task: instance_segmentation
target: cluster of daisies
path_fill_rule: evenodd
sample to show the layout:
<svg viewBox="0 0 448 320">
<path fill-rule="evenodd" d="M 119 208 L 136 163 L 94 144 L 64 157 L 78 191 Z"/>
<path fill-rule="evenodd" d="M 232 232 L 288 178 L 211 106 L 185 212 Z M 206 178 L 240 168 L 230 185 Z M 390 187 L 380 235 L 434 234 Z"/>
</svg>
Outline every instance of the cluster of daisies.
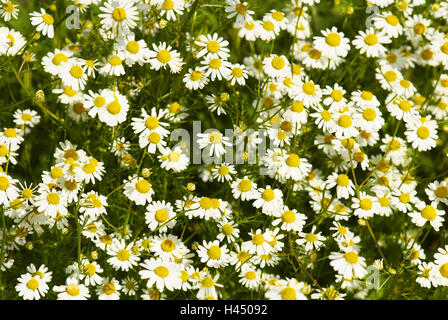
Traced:
<svg viewBox="0 0 448 320">
<path fill-rule="evenodd" d="M 380 275 L 402 277 L 404 270 L 412 272 L 414 283 L 427 290 L 448 285 L 448 245 L 439 242 L 431 260 L 421 235 L 444 234 L 445 212 L 448 201 L 448 179 L 442 175 L 419 182 L 417 156 L 426 157 L 442 150 L 443 126 L 448 115 L 448 35 L 447 31 L 448 1 L 439 1 L 427 7 L 425 1 L 369 0 L 366 6 L 375 5 L 377 10 L 364 29 L 355 32 L 352 39 L 335 25 L 313 33 L 313 7 L 319 7 L 319 0 L 291 0 L 265 12 L 256 12 L 256 6 L 240 0 L 226 0 L 216 7 L 234 34 L 194 25 L 198 15 L 210 9 L 190 0 L 74 0 L 82 23 L 79 40 L 38 54 L 27 46 L 31 43 L 50 43 L 49 39 L 57 38 L 61 22 L 55 4 L 27 14 L 14 1 L 0 0 L 0 17 L 7 26 L 0 27 L 0 55 L 22 86 L 21 72 L 32 63 L 51 86 L 46 105 L 35 98 L 39 111 L 19 107 L 12 115 L 14 125 L 0 130 L 0 210 L 4 220 L 0 234 L 0 280 L 17 271 L 17 261 L 33 247 L 33 239 L 45 236 L 70 237 L 73 243 L 73 257 L 63 270 L 50 270 L 50 262 L 28 261 L 16 279 L 14 295 L 24 299 L 152 299 L 188 298 L 207 299 L 234 298 L 231 293 L 245 290 L 265 299 L 324 299 L 367 298 L 372 289 L 366 280 L 373 267 Z M 75 145 L 69 137 L 57 142 L 49 167 L 39 174 L 39 182 L 32 185 L 14 175 L 26 140 L 31 140 L 35 128 L 48 121 L 81 129 L 87 123 L 111 136 L 110 145 L 93 152 L 90 146 Z M 173 143 L 183 125 L 196 118 L 198 109 L 189 107 L 187 95 L 202 102 L 201 110 L 215 122 L 225 119 L 233 122 L 232 137 L 217 128 L 195 134 L 192 141 L 212 163 L 200 166 L 192 160 L 189 145 Z M 139 95 L 166 78 L 172 84 L 154 106 L 137 102 Z M 392 220 L 398 216 L 407 228 L 384 238 L 375 232 L 375 222 Z M 392 242 L 401 247 L 401 264 L 392 266 L 383 251 Z M 8 26 L 24 16 L 35 29 L 28 37 Z M 365 87 L 349 82 L 363 66 L 372 83 Z M 429 68 L 431 92 L 421 91 L 417 76 Z M 89 50 L 91 34 L 109 51 L 105 56 Z M 333 272 L 330 282 L 318 278 L 322 266 Z M 168 178 L 178 190 L 159 193 Z M 128 86 L 130 70 L 139 70 L 141 77 Z M 20 70 L 15 69 L 15 56 L 22 56 Z M 346 7 L 345 14 L 353 15 L 353 7 Z M 228 160 L 236 145 L 236 159 Z M 112 155 L 117 166 L 108 168 Z M 54 112 L 56 105 L 62 105 L 63 112 Z M 192 27 L 182 31 L 182 23 Z M 145 83 L 148 73 L 153 83 Z"/>
</svg>

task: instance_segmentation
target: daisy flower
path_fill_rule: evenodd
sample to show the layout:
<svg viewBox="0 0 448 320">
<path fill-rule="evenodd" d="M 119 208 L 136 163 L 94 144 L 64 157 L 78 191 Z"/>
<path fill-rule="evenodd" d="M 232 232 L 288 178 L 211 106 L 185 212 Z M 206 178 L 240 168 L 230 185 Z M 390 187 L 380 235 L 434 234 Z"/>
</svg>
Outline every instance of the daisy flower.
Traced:
<svg viewBox="0 0 448 320">
<path fill-rule="evenodd" d="M 245 251 L 250 255 L 254 254 L 261 255 L 265 255 L 269 254 L 274 251 L 273 247 L 270 243 L 273 239 L 272 234 L 267 232 L 262 232 L 262 229 L 258 229 L 254 232 L 252 231 L 248 233 L 252 240 L 245 241 L 242 245 L 240 250 Z"/>
<path fill-rule="evenodd" d="M 176 225 L 176 219 L 174 219 L 176 215 L 175 211 L 170 203 L 164 201 L 156 201 L 150 204 L 146 207 L 145 220 L 150 230 L 154 230 L 158 228 L 159 232 L 164 232 Z"/>
<path fill-rule="evenodd" d="M 36 29 L 37 32 L 41 32 L 44 36 L 48 36 L 48 38 L 53 38 L 54 34 L 54 17 L 46 12 L 45 9 L 41 8 L 41 12 L 34 12 L 30 13 L 31 19 L 30 18 L 32 26 L 37 26 Z"/>
<path fill-rule="evenodd" d="M 275 282 L 275 285 L 269 286 L 267 291 L 265 294 L 266 298 L 270 300 L 308 300 L 304 293 L 304 283 L 298 281 L 294 278 L 287 278 L 284 280 L 282 279 Z"/>
<path fill-rule="evenodd" d="M 377 57 L 385 54 L 386 48 L 382 45 L 385 44 L 391 43 L 391 39 L 382 32 L 377 32 L 372 28 L 370 28 L 365 31 L 360 30 L 359 33 L 352 42 L 355 47 L 360 50 L 361 54 L 365 54 L 369 57 Z"/>
<path fill-rule="evenodd" d="M 105 277 L 100 285 L 96 287 L 96 293 L 98 296 L 98 300 L 119 300 L 120 296 L 120 291 L 122 288 L 119 282 L 119 281 L 114 278 Z"/>
<path fill-rule="evenodd" d="M 321 91 L 320 86 L 316 84 L 306 76 L 305 79 L 298 84 L 293 86 L 292 87 L 290 95 L 293 99 L 300 101 L 304 104 L 305 107 L 313 107 L 318 105 L 321 101 L 322 92 Z"/>
<path fill-rule="evenodd" d="M 337 197 L 347 199 L 351 196 L 355 195 L 354 187 L 355 189 L 355 187 L 353 183 L 346 174 L 339 174 L 335 172 L 334 173 L 330 175 L 327 179 L 327 185 L 328 189 L 330 189 L 336 186 Z"/>
<path fill-rule="evenodd" d="M 266 57 L 263 61 L 263 70 L 265 74 L 272 78 L 282 79 L 291 75 L 291 69 L 290 64 L 287 58 L 283 55 L 279 56 L 275 55 L 270 55 L 272 56 Z"/>
<path fill-rule="evenodd" d="M 257 197 L 253 203 L 254 208 L 260 208 L 263 213 L 267 215 L 278 215 L 280 208 L 283 204 L 283 198 L 282 200 L 283 194 L 280 189 L 272 189 L 269 184 L 264 188 L 259 188 Z"/>
<path fill-rule="evenodd" d="M 391 38 L 396 38 L 403 33 L 403 26 L 401 25 L 398 17 L 389 11 L 373 16 L 374 27 L 382 31 L 383 33 Z"/>
<path fill-rule="evenodd" d="M 104 29 L 108 30 L 112 33 L 116 35 L 121 35 L 127 32 L 132 29 L 137 25 L 135 20 L 138 20 L 138 11 L 134 5 L 134 1 L 128 0 L 109 0 L 104 3 L 104 6 L 100 7 L 101 12 L 98 16 L 101 20 L 101 24 Z"/>
<path fill-rule="evenodd" d="M 220 182 L 228 181 L 232 181 L 233 179 L 234 178 L 230 175 L 234 175 L 237 173 L 233 165 L 226 163 L 221 163 L 223 164 L 219 164 L 212 169 L 212 174 L 215 179 Z"/>
<path fill-rule="evenodd" d="M 323 37 L 314 36 L 313 46 L 322 52 L 325 52 L 325 54 L 328 58 L 333 59 L 337 57 L 345 57 L 348 53 L 350 49 L 350 40 L 347 38 L 345 38 L 343 33 L 338 31 L 336 27 L 332 27 L 331 29 L 326 29 L 321 31 Z"/>
<path fill-rule="evenodd" d="M 161 153 L 158 157 L 161 163 L 161 167 L 167 170 L 172 170 L 175 172 L 179 172 L 184 170 L 188 167 L 189 163 L 189 158 L 187 154 L 183 151 L 181 147 L 178 146 L 173 149 L 168 148 L 164 148 Z"/>
<path fill-rule="evenodd" d="M 190 89 L 191 90 L 196 90 L 204 88 L 207 84 L 208 84 L 209 80 L 205 74 L 206 74 L 207 67 L 203 66 L 204 67 L 189 68 L 185 75 L 184 76 L 183 81 L 185 84 L 186 88 Z"/>
<path fill-rule="evenodd" d="M 421 227 L 428 221 L 435 231 L 439 231 L 440 227 L 443 225 L 445 212 L 446 211 L 437 209 L 437 203 L 433 202 L 429 205 L 422 201 L 418 201 L 415 205 L 419 211 L 412 211 L 407 214 L 412 218 L 412 222 L 416 224 L 417 226 Z"/>
<path fill-rule="evenodd" d="M 360 218 L 365 219 L 373 217 L 374 214 L 377 213 L 378 209 L 378 203 L 377 203 L 375 198 L 366 194 L 365 192 L 360 192 L 359 195 L 359 199 L 355 197 L 351 199 L 353 202 L 352 207 L 354 210 L 354 215 Z"/>
<path fill-rule="evenodd" d="M 257 184 L 249 179 L 246 175 L 242 179 L 238 179 L 233 182 L 232 182 L 231 186 L 233 195 L 235 199 L 241 198 L 242 201 L 252 200 L 258 198 L 259 196 L 259 192 L 257 189 Z"/>
<path fill-rule="evenodd" d="M 57 294 L 57 300 L 87 300 L 90 296 L 89 290 L 84 284 L 80 284 L 76 277 L 68 277 L 65 285 L 58 286 L 54 286 L 53 289 Z"/>
<path fill-rule="evenodd" d="M 136 255 L 134 253 L 132 249 L 135 243 L 131 242 L 126 245 L 124 240 L 118 240 L 114 239 L 112 243 L 107 249 L 107 254 L 111 256 L 107 261 L 115 270 L 120 270 L 127 271 L 134 266 L 136 266 L 140 258 Z"/>
<path fill-rule="evenodd" d="M 227 7 L 226 5 L 225 10 L 225 12 L 228 13 L 227 18 L 230 19 L 236 17 L 235 23 L 238 25 L 244 24 L 247 20 L 251 19 L 251 17 L 254 13 L 254 11 L 253 11 L 248 8 L 248 4 L 247 2 L 243 2 L 239 0 L 226 0 Z"/>
<path fill-rule="evenodd" d="M 136 290 L 138 290 L 138 285 L 137 281 L 133 278 L 129 276 L 122 280 L 121 285 L 122 289 L 121 289 L 123 293 L 127 295 L 132 296 L 136 295 Z"/>
<path fill-rule="evenodd" d="M 307 218 L 304 214 L 298 213 L 296 209 L 290 209 L 285 205 L 281 210 L 281 215 L 271 223 L 274 227 L 280 224 L 280 229 L 287 231 L 292 231 L 301 232 L 303 227 L 305 224 Z"/>
<path fill-rule="evenodd" d="M 324 242 L 325 241 L 325 237 L 321 235 L 321 233 L 320 232 L 316 233 L 316 227 L 317 226 L 313 225 L 312 229 L 309 233 L 299 232 L 298 234 L 300 238 L 296 240 L 296 243 L 300 246 L 304 246 L 305 251 L 310 251 L 314 249 L 318 250 Z"/>
<path fill-rule="evenodd" d="M 228 253 L 229 251 L 226 245 L 221 245 L 218 240 L 207 242 L 204 240 L 202 245 L 199 245 L 197 251 L 196 251 L 201 262 L 206 264 L 208 267 L 215 268 L 219 268 L 227 266 L 229 262 L 230 257 Z"/>
<path fill-rule="evenodd" d="M 19 10 L 17 9 L 18 5 L 8 0 L 2 0 L 1 2 L 0 13 L 0 17 L 1 17 L 6 21 L 10 21 L 13 17 L 15 20 L 18 16 L 18 14 Z"/>
<path fill-rule="evenodd" d="M 226 219 L 224 219 L 219 222 L 218 223 L 218 229 L 220 232 L 217 236 L 217 240 L 221 241 L 225 238 L 230 243 L 234 242 L 237 238 L 239 238 L 240 231 L 238 228 L 238 224 L 231 220 L 229 221 Z"/>
<path fill-rule="evenodd" d="M 204 56 L 208 58 L 219 58 L 225 61 L 229 56 L 230 51 L 227 47 L 229 44 L 229 42 L 221 37 L 216 33 L 212 35 L 208 34 L 209 35 L 201 35 L 197 41 L 195 41 L 195 44 L 200 47 L 199 51 L 196 55 L 197 58 Z"/>
<path fill-rule="evenodd" d="M 266 15 L 260 23 L 260 26 L 257 31 L 258 35 L 257 35 L 261 40 L 266 41 L 274 40 L 278 35 L 280 31 L 280 28 L 278 24 L 274 22 L 272 18 L 268 15 Z"/>
<path fill-rule="evenodd" d="M 87 81 L 86 66 L 83 66 L 80 59 L 71 59 L 66 63 L 64 63 L 59 72 L 59 77 L 63 80 L 64 85 L 72 87 L 76 91 L 84 89 Z"/>
<path fill-rule="evenodd" d="M 49 288 L 46 282 L 41 280 L 38 274 L 33 276 L 31 273 L 26 273 L 21 275 L 18 279 L 18 283 L 15 288 L 19 296 L 26 300 L 40 300 L 41 297 L 45 297 L 47 293 Z"/>
<path fill-rule="evenodd" d="M 124 58 L 125 62 L 128 66 L 132 66 L 137 62 L 141 67 L 145 63 L 149 57 L 149 50 L 144 40 L 135 40 L 135 34 L 131 32 L 127 34 L 122 37 L 120 37 L 114 45 L 114 50 L 118 52 L 119 51 L 123 52 L 125 56 Z"/>
<path fill-rule="evenodd" d="M 5 131 L 0 132 L 0 143 L 7 145 L 19 145 L 24 141 L 23 134 L 23 130 L 22 130 L 15 128 L 7 128 L 3 130 Z"/>
<path fill-rule="evenodd" d="M 103 66 L 99 69 L 99 73 L 105 76 L 120 76 L 125 74 L 125 70 L 123 65 L 123 61 L 125 58 L 125 54 L 121 51 L 116 51 L 118 52 L 114 52 L 106 59 L 108 60 L 103 61 Z"/>
<path fill-rule="evenodd" d="M 124 183 L 126 183 L 124 187 L 124 193 L 130 200 L 135 202 L 138 205 L 145 205 L 146 203 L 150 203 L 155 192 L 152 188 L 150 182 L 143 178 L 139 178 L 136 174 L 128 177 L 127 182 L 125 179 Z"/>
<path fill-rule="evenodd" d="M 168 66 L 172 73 L 178 73 L 181 71 L 183 63 L 179 53 L 164 42 L 160 42 L 159 45 L 153 44 L 153 50 L 149 50 L 148 56 L 149 60 L 148 60 L 153 70 L 157 70 L 164 69 Z"/>
<path fill-rule="evenodd" d="M 231 69 L 232 65 L 229 61 L 216 57 L 206 56 L 204 60 L 201 61 L 201 65 L 202 64 L 206 67 L 206 71 L 205 76 L 208 77 L 210 76 L 211 81 L 214 81 L 215 79 L 220 80 L 228 78 L 231 73 Z"/>
<path fill-rule="evenodd" d="M 298 154 L 294 153 L 290 153 L 288 154 L 284 154 L 281 160 L 280 165 L 278 169 L 278 174 L 283 177 L 287 179 L 291 178 L 296 181 L 300 180 L 307 176 L 310 171 L 312 166 L 306 158 L 300 158 Z"/>
<path fill-rule="evenodd" d="M 437 130 L 438 126 L 436 121 L 428 117 L 422 118 L 414 122 L 407 122 L 406 125 L 407 129 L 405 133 L 407 140 L 412 146 L 415 149 L 419 151 L 426 151 L 436 147 L 436 141 L 438 138 Z"/>
<path fill-rule="evenodd" d="M 340 252 L 331 252 L 329 257 L 330 261 L 330 265 L 334 268 L 334 270 L 343 276 L 348 279 L 352 279 L 354 277 L 362 279 L 367 273 L 365 259 L 366 258 L 360 257 L 356 251 L 347 251 L 342 253 Z"/>
<path fill-rule="evenodd" d="M 240 64 L 235 64 L 231 66 L 231 71 L 228 75 L 227 80 L 231 82 L 231 85 L 235 85 L 236 82 L 240 85 L 245 85 L 246 81 L 248 77 L 248 73 L 245 66 Z"/>
<path fill-rule="evenodd" d="M 229 142 L 230 138 L 222 135 L 218 130 L 213 130 L 208 133 L 197 133 L 198 138 L 197 142 L 200 149 L 205 149 L 209 151 L 209 156 L 221 157 L 222 155 L 226 153 L 225 146 L 232 146 L 231 142 Z"/>
<path fill-rule="evenodd" d="M 425 188 L 425 193 L 427 194 L 430 201 L 432 201 L 437 202 L 435 203 L 441 202 L 447 205 L 448 205 L 448 182 L 446 181 L 438 182 L 440 181 L 435 181 L 430 183 L 429 183 L 426 189 Z"/>
<path fill-rule="evenodd" d="M 162 260 L 158 259 L 150 258 L 152 259 L 145 259 L 143 263 L 139 265 L 143 268 L 138 272 L 142 279 L 148 279 L 146 285 L 149 289 L 155 284 L 157 289 L 162 293 L 166 288 L 169 292 L 180 288 L 182 284 L 181 275 L 179 267 L 176 263 Z"/>
<path fill-rule="evenodd" d="M 176 14 L 180 14 L 179 15 L 183 14 L 183 10 L 185 5 L 185 1 L 179 0 L 160 0 L 162 1 L 157 1 L 156 4 L 159 3 L 160 15 L 162 16 L 166 16 L 166 18 L 169 22 L 170 20 L 175 21 L 176 19 Z"/>
<path fill-rule="evenodd" d="M 243 286 L 252 290 L 255 289 L 255 290 L 259 288 L 262 282 L 261 274 L 262 274 L 260 271 L 253 267 L 248 265 L 243 265 L 240 272 L 239 277 L 240 277 L 239 281 Z"/>
</svg>

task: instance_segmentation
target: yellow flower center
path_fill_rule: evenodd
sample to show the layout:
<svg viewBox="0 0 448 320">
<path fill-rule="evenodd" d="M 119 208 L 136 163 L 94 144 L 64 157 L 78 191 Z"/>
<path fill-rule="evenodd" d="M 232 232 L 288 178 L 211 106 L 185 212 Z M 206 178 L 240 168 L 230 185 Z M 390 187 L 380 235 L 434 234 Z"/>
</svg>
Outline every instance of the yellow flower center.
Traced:
<svg viewBox="0 0 448 320">
<path fill-rule="evenodd" d="M 219 131 L 215 131 L 211 133 L 210 133 L 209 137 L 209 141 L 214 144 L 217 144 L 221 142 L 222 140 L 222 135 Z"/>
<path fill-rule="evenodd" d="M 107 295 L 111 295 L 111 294 L 115 293 L 116 289 L 114 284 L 110 282 L 109 282 L 105 284 L 104 284 L 103 288 L 103 292 Z"/>
<path fill-rule="evenodd" d="M 263 200 L 267 201 L 268 202 L 272 201 L 273 199 L 274 201 L 275 196 L 274 191 L 271 189 L 267 189 L 263 191 L 262 196 Z"/>
<path fill-rule="evenodd" d="M 242 192 L 247 192 L 251 190 L 252 186 L 252 184 L 250 180 L 244 179 L 246 180 L 241 180 L 238 185 L 238 189 Z"/>
<path fill-rule="evenodd" d="M 351 116 L 343 114 L 345 115 L 341 115 L 338 121 L 338 125 L 344 128 L 349 128 L 352 124 Z"/>
<path fill-rule="evenodd" d="M 328 34 L 326 38 L 326 43 L 330 46 L 335 47 L 339 46 L 341 42 L 341 38 L 339 34 L 334 32 L 332 32 Z"/>
<path fill-rule="evenodd" d="M 92 276 L 96 273 L 96 269 L 95 265 L 89 263 L 84 266 L 84 271 L 88 276 Z"/>
<path fill-rule="evenodd" d="M 211 277 L 205 277 L 207 278 L 203 279 L 201 283 L 204 288 L 209 288 L 213 287 L 215 283 L 214 283 L 213 279 L 209 278 Z"/>
<path fill-rule="evenodd" d="M 222 63 L 220 59 L 216 58 L 210 60 L 209 65 L 212 69 L 219 69 L 221 67 Z"/>
<path fill-rule="evenodd" d="M 161 223 L 167 220 L 169 216 L 169 214 L 167 210 L 165 209 L 160 209 L 155 212 L 155 218 L 157 222 Z"/>
<path fill-rule="evenodd" d="M 128 260 L 130 256 L 130 252 L 129 251 L 125 249 L 122 249 L 118 251 L 117 255 L 117 259 L 119 259 L 121 261 L 126 261 Z"/>
<path fill-rule="evenodd" d="M 174 7 L 174 2 L 171 0 L 165 0 L 163 4 L 162 3 L 162 8 L 166 11 L 172 10 Z"/>
<path fill-rule="evenodd" d="M 194 81 L 199 81 L 202 77 L 202 73 L 198 70 L 194 70 L 190 75 L 190 79 Z"/>
<path fill-rule="evenodd" d="M 372 108 L 366 108 L 363 112 L 363 118 L 368 121 L 373 121 L 376 117 L 376 111 Z"/>
<path fill-rule="evenodd" d="M 426 26 L 423 23 L 419 22 L 415 24 L 413 28 L 415 33 L 418 35 L 420 35 L 424 34 L 426 30 Z"/>
<path fill-rule="evenodd" d="M 208 249 L 207 253 L 210 258 L 215 260 L 220 258 L 221 256 L 221 248 L 219 246 L 213 245 Z"/>
<path fill-rule="evenodd" d="M 65 54 L 61 53 L 56 53 L 53 58 L 52 61 L 53 64 L 57 66 L 58 66 L 63 62 L 67 62 L 68 60 L 67 56 Z"/>
<path fill-rule="evenodd" d="M 276 56 L 276 57 L 273 58 L 271 64 L 276 70 L 281 70 L 285 65 L 284 59 L 281 57 Z"/>
<path fill-rule="evenodd" d="M 18 134 L 17 130 L 16 130 L 12 128 L 9 128 L 4 131 L 4 135 L 9 138 L 15 138 Z"/>
<path fill-rule="evenodd" d="M 256 234 L 252 237 L 252 241 L 255 245 L 259 245 L 263 244 L 265 240 L 263 235 L 261 234 Z"/>
<path fill-rule="evenodd" d="M 93 101 L 94 106 L 100 108 L 104 106 L 106 102 L 105 98 L 101 96 L 96 97 Z"/>
<path fill-rule="evenodd" d="M 425 219 L 429 221 L 431 221 L 435 219 L 437 215 L 436 209 L 433 206 L 429 205 L 425 207 L 421 210 L 421 216 Z"/>
<path fill-rule="evenodd" d="M 232 234 L 234 230 L 233 226 L 229 224 L 226 224 L 222 226 L 222 231 L 224 235 L 228 236 Z"/>
<path fill-rule="evenodd" d="M 344 254 L 344 257 L 347 262 L 351 264 L 355 264 L 357 263 L 359 258 L 357 253 L 352 251 Z"/>
<path fill-rule="evenodd" d="M 424 126 L 417 128 L 417 136 L 421 139 L 426 139 L 428 138 L 430 134 L 430 130 L 426 127 Z"/>
<path fill-rule="evenodd" d="M 372 207 L 372 202 L 369 198 L 365 198 L 360 201 L 360 208 L 364 210 L 370 210 Z"/>
<path fill-rule="evenodd" d="M 373 34 L 368 34 L 364 39 L 364 41 L 367 45 L 372 46 L 376 45 L 378 42 L 378 38 L 376 34 L 372 33 Z"/>
<path fill-rule="evenodd" d="M 60 200 L 60 196 L 58 194 L 54 193 L 49 193 L 46 198 L 49 204 L 55 205 L 59 204 Z"/>
<path fill-rule="evenodd" d="M 237 67 L 236 67 L 232 69 L 232 75 L 237 78 L 239 78 L 243 76 L 243 70 L 241 68 Z"/>
<path fill-rule="evenodd" d="M 395 82 L 397 80 L 398 76 L 396 72 L 394 71 L 389 70 L 387 71 L 386 71 L 384 75 L 386 80 L 389 82 Z"/>
<path fill-rule="evenodd" d="M 262 26 L 265 30 L 269 31 L 273 31 L 275 27 L 273 23 L 270 21 L 266 21 L 264 22 L 263 22 Z"/>
<path fill-rule="evenodd" d="M 42 15 L 42 19 L 45 24 L 49 25 L 53 25 L 54 23 L 54 18 L 49 14 L 46 13 Z"/>
<path fill-rule="evenodd" d="M 142 179 L 137 182 L 136 181 L 135 188 L 139 193 L 148 193 L 151 188 L 151 184 L 146 180 Z"/>
<path fill-rule="evenodd" d="M 217 53 L 219 51 L 220 47 L 219 43 L 216 41 L 210 41 L 207 45 L 207 50 L 211 53 Z"/>
<path fill-rule="evenodd" d="M 399 197 L 400 202 L 405 204 L 410 202 L 411 200 L 409 193 L 402 193 Z"/>
<path fill-rule="evenodd" d="M 296 219 L 296 217 L 293 211 L 291 210 L 287 210 L 283 212 L 282 216 L 282 220 L 286 223 L 293 223 Z"/>
<path fill-rule="evenodd" d="M 108 105 L 108 109 L 109 113 L 113 114 L 114 115 L 119 114 L 121 110 L 121 106 L 118 100 L 117 99 L 113 101 Z"/>
<path fill-rule="evenodd" d="M 122 64 L 122 61 L 120 57 L 118 56 L 112 56 L 109 60 L 110 65 L 114 66 L 118 66 Z"/>
<path fill-rule="evenodd" d="M 36 290 L 39 286 L 39 282 L 35 279 L 33 278 L 29 280 L 26 285 L 30 290 Z"/>
<path fill-rule="evenodd" d="M 137 41 L 131 41 L 127 43 L 126 47 L 127 51 L 131 53 L 132 54 L 137 54 L 139 52 L 140 48 L 140 46 Z"/>
<path fill-rule="evenodd" d="M 162 63 L 168 63 L 171 59 L 171 55 L 169 51 L 164 49 L 162 50 L 160 50 L 157 55 L 157 60 Z"/>
<path fill-rule="evenodd" d="M 399 19 L 394 15 L 393 14 L 389 14 L 386 18 L 386 22 L 390 25 L 395 26 L 399 23 Z"/>
<path fill-rule="evenodd" d="M 349 180 L 348 176 L 344 174 L 340 174 L 339 176 L 338 174 L 338 177 L 336 181 L 338 186 L 339 186 L 343 187 L 348 186 L 349 182 Z"/>
<path fill-rule="evenodd" d="M 169 269 L 167 267 L 163 266 L 159 266 L 154 269 L 154 273 L 158 276 L 162 278 L 164 278 L 168 277 L 169 273 Z"/>
<path fill-rule="evenodd" d="M 294 153 L 290 153 L 287 159 L 286 160 L 286 164 L 290 167 L 298 167 L 300 164 L 300 159 L 298 155 Z"/>
<path fill-rule="evenodd" d="M 166 239 L 162 242 L 161 246 L 162 250 L 164 250 L 166 252 L 170 252 L 174 250 L 175 248 L 175 244 L 172 240 L 168 239 Z"/>
<path fill-rule="evenodd" d="M 282 289 L 281 294 L 282 300 L 295 300 L 296 298 L 297 293 L 296 290 L 290 287 L 285 287 L 287 288 Z"/>
<path fill-rule="evenodd" d="M 122 8 L 115 8 L 112 13 L 113 19 L 119 22 L 125 20 L 126 16 L 126 11 Z"/>
<path fill-rule="evenodd" d="M 305 240 L 308 242 L 315 242 L 317 241 L 317 237 L 316 235 L 312 233 L 308 233 L 307 235 L 306 233 Z"/>
<path fill-rule="evenodd" d="M 307 82 L 303 84 L 302 88 L 304 93 L 308 95 L 311 95 L 315 93 L 315 85 L 311 82 Z"/>
<path fill-rule="evenodd" d="M 442 265 L 439 270 L 441 275 L 446 278 L 448 278 L 448 263 L 446 263 Z"/>
<path fill-rule="evenodd" d="M 83 75 L 83 70 L 80 66 L 76 65 L 75 65 L 71 67 L 70 72 L 70 73 L 73 77 L 78 79 L 82 77 Z"/>
<path fill-rule="evenodd" d="M 67 285 L 65 289 L 66 293 L 70 295 L 71 296 L 78 296 L 80 291 L 80 290 L 79 286 L 75 283 L 71 283 Z"/>
<path fill-rule="evenodd" d="M 448 188 L 445 186 L 441 185 L 439 186 L 438 186 L 434 192 L 437 197 L 440 198 L 447 198 L 448 196 Z"/>
</svg>

